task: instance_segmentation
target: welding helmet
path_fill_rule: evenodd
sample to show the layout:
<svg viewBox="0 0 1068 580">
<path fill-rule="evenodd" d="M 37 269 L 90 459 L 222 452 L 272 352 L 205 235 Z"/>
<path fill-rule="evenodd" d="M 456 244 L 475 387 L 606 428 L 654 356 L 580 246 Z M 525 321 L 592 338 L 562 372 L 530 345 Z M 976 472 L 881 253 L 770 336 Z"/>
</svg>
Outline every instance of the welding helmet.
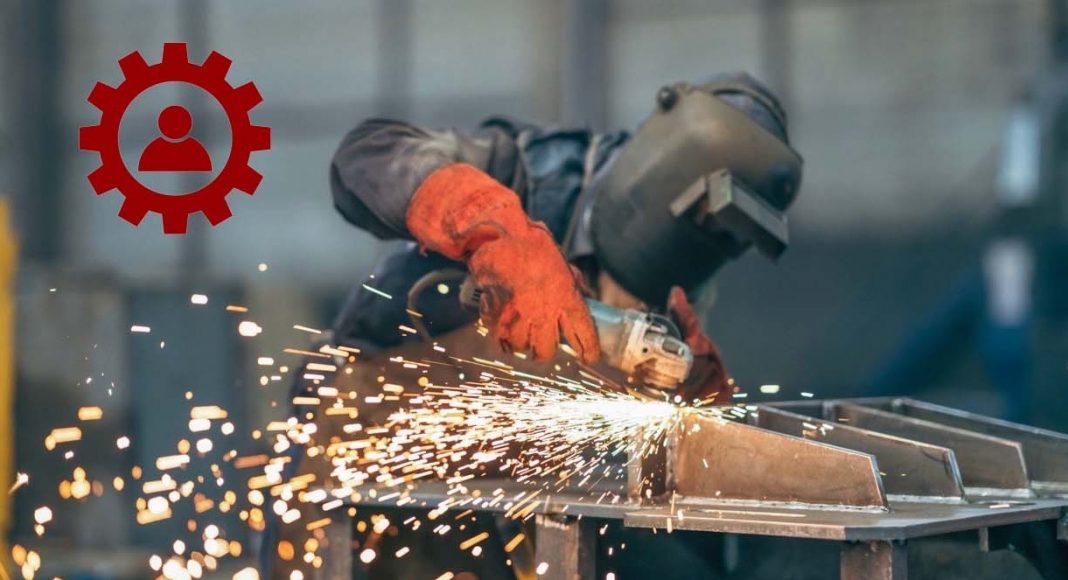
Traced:
<svg viewBox="0 0 1068 580">
<path fill-rule="evenodd" d="M 786 129 L 786 117 L 775 97 L 748 75 L 723 76 L 702 85 L 679 83 L 659 89 L 654 110 L 614 159 L 610 167 L 595 177 L 590 184 L 589 234 L 598 262 L 623 288 L 648 304 L 663 304 L 672 285 L 690 292 L 710 278 L 717 269 L 753 246 L 773 260 L 785 250 L 788 241 L 785 211 L 796 197 L 801 181 L 802 159 L 789 145 Z"/>
</svg>

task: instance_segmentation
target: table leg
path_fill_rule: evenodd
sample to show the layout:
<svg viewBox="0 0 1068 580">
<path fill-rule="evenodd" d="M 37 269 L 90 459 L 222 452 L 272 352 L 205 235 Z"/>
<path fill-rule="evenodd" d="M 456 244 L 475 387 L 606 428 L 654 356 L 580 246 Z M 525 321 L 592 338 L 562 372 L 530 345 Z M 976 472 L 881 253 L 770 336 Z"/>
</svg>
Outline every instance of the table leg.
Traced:
<svg viewBox="0 0 1068 580">
<path fill-rule="evenodd" d="M 907 580 L 907 547 L 904 542 L 886 541 L 871 541 L 869 542 L 844 542 L 841 549 L 840 564 L 840 580 Z"/>
<path fill-rule="evenodd" d="M 353 523 L 343 510 L 335 510 L 330 523 L 324 528 L 326 544 L 323 554 L 323 566 L 314 572 L 315 580 L 330 580 L 354 578 L 352 541 L 353 537 Z"/>
<path fill-rule="evenodd" d="M 593 521 L 587 518 L 580 519 L 575 517 L 538 515 L 536 520 L 535 557 L 537 567 L 546 564 L 547 568 L 539 580 L 580 580 L 594 577 L 596 570 L 596 532 Z"/>
</svg>

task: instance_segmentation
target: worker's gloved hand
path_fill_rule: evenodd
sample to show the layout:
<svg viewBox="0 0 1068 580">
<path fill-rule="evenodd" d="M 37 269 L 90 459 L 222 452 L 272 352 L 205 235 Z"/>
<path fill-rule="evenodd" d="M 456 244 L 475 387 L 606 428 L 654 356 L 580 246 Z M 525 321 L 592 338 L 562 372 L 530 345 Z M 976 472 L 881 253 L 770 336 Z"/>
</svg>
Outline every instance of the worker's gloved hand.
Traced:
<svg viewBox="0 0 1068 580">
<path fill-rule="evenodd" d="M 452 259 L 465 261 L 477 287 L 482 290 L 481 315 L 504 346 L 515 351 L 531 350 L 536 358 L 544 360 L 555 354 L 561 332 L 584 363 L 595 363 L 600 353 L 596 331 L 588 310 L 578 290 L 573 273 L 545 224 L 531 221 L 523 210 L 517 195 L 482 171 L 470 165 L 455 163 L 437 169 L 417 189 L 409 206 L 406 218 L 408 229 L 424 249 L 431 249 Z"/>
<path fill-rule="evenodd" d="M 691 348 L 694 359 L 693 367 L 689 377 L 679 388 L 679 393 L 685 401 L 710 398 L 712 404 L 729 404 L 733 394 L 733 384 L 725 367 L 717 346 L 708 336 L 701 331 L 699 320 L 682 288 L 675 286 L 670 290 L 667 307 L 669 314 L 681 331 L 683 338 Z"/>
</svg>

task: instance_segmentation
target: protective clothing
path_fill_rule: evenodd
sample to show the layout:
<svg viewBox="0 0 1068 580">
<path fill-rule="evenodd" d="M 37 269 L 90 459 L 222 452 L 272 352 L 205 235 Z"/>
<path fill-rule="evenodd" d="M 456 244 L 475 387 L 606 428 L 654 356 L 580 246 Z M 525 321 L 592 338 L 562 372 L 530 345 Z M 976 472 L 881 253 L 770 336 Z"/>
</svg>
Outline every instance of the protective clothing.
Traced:
<svg viewBox="0 0 1068 580">
<path fill-rule="evenodd" d="M 363 122 L 344 137 L 331 163 L 330 178 L 334 204 L 342 216 L 357 227 L 383 239 L 413 239 L 405 223 L 407 208 L 417 188 L 434 170 L 457 161 L 475 166 L 517 194 L 528 217 L 547 226 L 559 244 L 564 241 L 587 171 L 595 175 L 609 167 L 614 154 L 626 140 L 626 133 L 596 134 L 584 129 L 550 129 L 496 116 L 470 130 L 431 130 L 403 122 L 374 119 Z M 364 288 L 362 281 L 395 297 L 404 296 L 427 273 L 445 268 L 465 269 L 464 265 L 433 252 L 423 254 L 413 243 L 384 258 L 373 270 L 373 278 L 356 281 L 333 326 L 335 341 L 367 351 L 394 347 L 406 342 L 423 340 L 417 335 L 398 331 L 398 326 L 410 324 L 405 299 L 383 300 L 379 295 Z M 434 335 L 443 334 L 473 322 L 478 315 L 463 309 L 454 296 L 425 291 L 416 309 L 424 315 L 423 321 Z M 561 246 L 570 261 L 593 261 L 592 246 L 580 248 Z M 593 153 L 593 165 L 587 170 L 586 160 Z"/>
<path fill-rule="evenodd" d="M 583 129 L 549 129 L 501 117 L 490 118 L 472 130 L 433 130 L 398 121 L 374 119 L 361 123 L 343 139 L 332 161 L 330 176 L 334 205 L 348 221 L 382 239 L 413 239 L 405 218 L 416 191 L 437 169 L 459 162 L 474 166 L 514 193 L 529 219 L 544 223 L 571 263 L 580 266 L 591 281 L 604 269 L 625 289 L 652 307 L 665 306 L 670 285 L 681 285 L 692 294 L 721 265 L 758 242 L 773 253 L 776 249 L 776 232 L 762 237 L 760 224 L 786 226 L 779 218 L 798 191 L 800 165 L 768 163 L 774 144 L 787 144 L 786 121 L 773 96 L 746 75 L 725 75 L 706 85 L 675 85 L 660 91 L 657 111 L 633 139 L 626 132 L 599 134 Z M 421 338 L 396 330 L 409 320 L 404 300 L 384 300 L 358 282 L 334 325 L 335 341 L 368 350 L 391 347 Z M 423 253 L 413 244 L 380 262 L 369 284 L 394 296 L 403 296 L 425 273 L 442 268 L 464 266 L 438 253 Z M 427 291 L 418 308 L 432 334 L 446 333 L 472 321 L 454 298 Z M 726 129 L 703 135 L 685 123 L 687 112 L 704 112 L 692 120 L 713 122 L 700 127 Z M 654 188 L 657 174 L 676 180 L 683 191 Z M 651 139 L 671 132 L 649 131 L 677 127 L 679 140 Z M 752 136 L 770 147 L 738 146 Z M 684 154 L 673 158 L 664 144 L 680 146 Z M 730 171 L 712 180 L 712 166 L 723 166 Z M 673 171 L 672 160 L 683 162 L 683 171 Z M 615 189 L 613 183 L 630 183 L 632 189 Z M 712 190 L 723 193 L 714 208 Z M 693 173 L 692 179 L 677 180 L 682 173 Z M 742 153 L 756 153 L 750 164 Z M 784 153 L 784 161 L 800 159 Z M 634 160 L 643 150 L 650 156 Z M 629 193 L 641 194 L 633 203 Z"/>
<path fill-rule="evenodd" d="M 581 296 L 573 273 L 545 224 L 529 220 L 516 194 L 476 167 L 461 163 L 453 163 L 437 169 L 426 178 L 413 195 L 406 217 L 407 228 L 423 248 L 435 251 L 451 259 L 465 262 L 477 286 L 482 290 L 481 315 L 495 331 L 494 336 L 513 351 L 531 350 L 537 359 L 548 359 L 555 353 L 561 332 L 582 361 L 591 364 L 597 361 L 599 351 L 596 330 Z"/>
<path fill-rule="evenodd" d="M 682 288 L 674 285 L 669 292 L 667 307 L 669 314 L 675 322 L 692 351 L 694 362 L 689 378 L 679 388 L 679 393 L 685 401 L 710 398 L 712 404 L 726 404 L 730 403 L 734 387 L 722 360 L 718 347 L 701 329 L 699 319 Z"/>
</svg>

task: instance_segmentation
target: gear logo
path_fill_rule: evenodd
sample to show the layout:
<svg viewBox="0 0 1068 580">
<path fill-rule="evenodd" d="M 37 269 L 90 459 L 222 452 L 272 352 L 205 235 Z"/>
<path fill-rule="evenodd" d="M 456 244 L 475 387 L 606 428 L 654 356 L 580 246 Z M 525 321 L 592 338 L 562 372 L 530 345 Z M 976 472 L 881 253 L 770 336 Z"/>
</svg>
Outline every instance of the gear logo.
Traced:
<svg viewBox="0 0 1068 580">
<path fill-rule="evenodd" d="M 79 145 L 82 150 L 98 151 L 102 164 L 87 176 L 91 186 L 98 196 L 116 188 L 125 198 L 118 215 L 136 227 L 149 211 L 161 214 L 164 234 L 181 234 L 186 232 L 189 213 L 202 212 L 214 227 L 232 215 L 225 198 L 234 188 L 252 196 L 263 177 L 249 165 L 251 152 L 270 149 L 270 127 L 251 125 L 249 112 L 263 100 L 254 83 L 250 82 L 235 88 L 225 78 L 232 61 L 214 50 L 200 65 L 189 62 L 186 43 L 164 43 L 161 63 L 149 65 L 138 51 L 132 52 L 117 62 L 125 78 L 117 88 L 98 81 L 88 97 L 88 102 L 101 111 L 100 124 L 80 127 Z M 127 109 L 140 94 L 153 86 L 170 82 L 185 82 L 203 89 L 220 104 L 230 124 L 232 138 L 229 156 L 215 178 L 198 190 L 179 195 L 157 192 L 145 186 L 132 175 L 121 156 L 119 141 L 120 123 Z"/>
</svg>

